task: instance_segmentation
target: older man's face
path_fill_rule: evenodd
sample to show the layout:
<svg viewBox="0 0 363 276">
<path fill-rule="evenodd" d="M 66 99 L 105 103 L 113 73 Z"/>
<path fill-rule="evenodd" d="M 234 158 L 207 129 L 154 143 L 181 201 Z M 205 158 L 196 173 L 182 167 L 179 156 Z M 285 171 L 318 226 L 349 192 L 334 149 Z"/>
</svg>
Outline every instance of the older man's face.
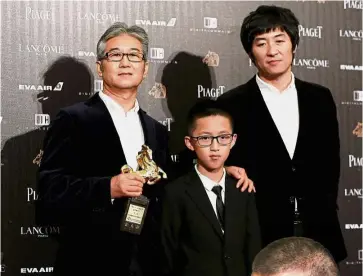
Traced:
<svg viewBox="0 0 363 276">
<path fill-rule="evenodd" d="M 104 59 L 97 63 L 97 70 L 99 75 L 103 80 L 104 89 L 111 92 L 116 92 L 128 89 L 137 88 L 140 84 L 147 73 L 148 69 L 148 63 L 143 60 L 136 62 L 129 61 L 128 56 L 123 56 L 122 60 L 117 62 Z M 106 43 L 105 53 L 109 53 L 119 55 L 120 53 L 125 54 L 137 55 L 142 56 L 142 45 L 140 41 L 134 37 L 123 33 L 122 35 L 109 39 Z"/>
</svg>

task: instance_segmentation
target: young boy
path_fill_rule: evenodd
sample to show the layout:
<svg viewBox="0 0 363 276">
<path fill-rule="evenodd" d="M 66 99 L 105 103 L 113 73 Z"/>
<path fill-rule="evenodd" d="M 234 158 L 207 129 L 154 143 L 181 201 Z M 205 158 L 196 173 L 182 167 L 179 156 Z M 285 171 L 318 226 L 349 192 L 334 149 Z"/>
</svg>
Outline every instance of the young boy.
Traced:
<svg viewBox="0 0 363 276">
<path fill-rule="evenodd" d="M 219 106 L 216 101 L 206 100 L 197 103 L 190 111 L 188 115 L 188 134 L 185 138 L 185 143 L 188 148 L 196 153 L 197 163 L 192 171 L 171 183 L 167 185 L 163 205 L 161 235 L 164 254 L 163 268 L 164 275 L 197 276 L 239 276 L 250 275 L 252 262 L 260 247 L 260 233 L 254 197 L 253 193 L 242 193 L 235 187 L 237 181 L 227 175 L 224 168 L 224 163 L 228 156 L 231 149 L 235 143 L 237 137 L 233 132 L 233 125 L 231 116 Z"/>
</svg>

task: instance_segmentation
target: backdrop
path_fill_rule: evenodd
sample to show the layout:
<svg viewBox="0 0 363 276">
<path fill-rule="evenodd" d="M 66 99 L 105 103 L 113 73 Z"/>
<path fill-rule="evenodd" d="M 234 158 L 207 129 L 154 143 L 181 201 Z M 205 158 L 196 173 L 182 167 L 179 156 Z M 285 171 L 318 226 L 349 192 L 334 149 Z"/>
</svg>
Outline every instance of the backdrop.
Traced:
<svg viewBox="0 0 363 276">
<path fill-rule="evenodd" d="M 342 265 L 342 275 L 347 276 L 361 275 L 362 253 L 362 109 L 362 0 L 347 0 L 343 1 L 287 1 L 283 2 L 209 1 L 30 1 L 1 1 L 1 118 L 1 223 L 1 271 L 6 275 L 34 275 L 52 272 L 57 244 L 53 237 L 60 231 L 58 227 L 37 227 L 34 220 L 34 203 L 37 199 L 36 182 L 36 173 L 41 155 L 43 137 L 51 121 L 61 107 L 84 100 L 102 88 L 102 83 L 95 74 L 96 44 L 100 36 L 113 22 L 120 21 L 145 27 L 150 37 L 150 66 L 149 75 L 140 88 L 138 98 L 142 107 L 153 117 L 168 127 L 171 138 L 170 144 L 173 161 L 178 162 L 180 152 L 183 148 L 183 132 L 185 111 L 199 98 L 217 97 L 232 88 L 250 79 L 255 73 L 255 69 L 244 52 L 239 37 L 240 26 L 244 17 L 262 3 L 275 4 L 290 8 L 300 20 L 299 32 L 301 39 L 294 61 L 293 71 L 297 77 L 329 87 L 333 93 L 338 109 L 341 144 L 341 178 L 339 194 L 339 216 L 349 255 Z M 321 163 L 325 162 L 325 156 L 317 155 Z M 324 124 L 319 131 L 324 132 Z"/>
</svg>

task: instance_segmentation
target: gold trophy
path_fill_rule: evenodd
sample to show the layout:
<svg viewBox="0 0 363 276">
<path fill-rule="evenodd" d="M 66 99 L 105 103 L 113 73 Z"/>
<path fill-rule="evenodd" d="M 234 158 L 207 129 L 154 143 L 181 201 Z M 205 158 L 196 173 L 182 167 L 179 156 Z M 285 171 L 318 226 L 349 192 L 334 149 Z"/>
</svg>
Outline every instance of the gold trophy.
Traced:
<svg viewBox="0 0 363 276">
<path fill-rule="evenodd" d="M 121 171 L 123 173 L 134 173 L 139 175 L 145 179 L 146 183 L 150 185 L 154 184 L 162 178 L 167 180 L 167 175 L 155 162 L 152 158 L 152 150 L 146 145 L 142 145 L 142 149 L 138 153 L 137 158 L 136 156 L 138 166 L 135 172 L 129 165 L 122 166 Z M 127 204 L 124 216 L 121 222 L 121 231 L 129 232 L 135 234 L 140 234 L 141 232 L 144 221 L 149 203 L 149 199 L 143 195 L 138 196 L 140 197 L 128 198 Z"/>
</svg>

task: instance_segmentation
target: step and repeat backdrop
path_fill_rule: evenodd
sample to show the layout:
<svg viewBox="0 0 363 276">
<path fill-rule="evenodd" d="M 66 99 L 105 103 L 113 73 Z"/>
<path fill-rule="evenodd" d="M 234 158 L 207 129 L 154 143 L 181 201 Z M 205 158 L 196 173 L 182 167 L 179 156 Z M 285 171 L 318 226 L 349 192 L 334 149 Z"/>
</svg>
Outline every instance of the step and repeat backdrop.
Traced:
<svg viewBox="0 0 363 276">
<path fill-rule="evenodd" d="M 342 1 L 163 1 L 1 1 L 1 8 L 1 235 L 1 272 L 5 275 L 41 275 L 52 274 L 57 245 L 57 236 L 60 230 L 57 226 L 40 227 L 35 224 L 34 204 L 37 200 L 36 173 L 42 154 L 42 142 L 50 122 L 60 108 L 86 99 L 103 88 L 95 70 L 96 44 L 103 32 L 114 22 L 122 21 L 132 25 L 136 24 L 146 29 L 150 37 L 149 74 L 140 88 L 138 97 L 141 107 L 168 128 L 170 135 L 170 145 L 173 161 L 178 163 L 182 149 L 186 112 L 198 98 L 216 97 L 249 80 L 257 72 L 242 47 L 239 37 L 240 28 L 244 17 L 261 4 L 274 4 L 290 8 L 300 20 L 299 32 L 301 39 L 293 64 L 293 72 L 299 78 L 329 87 L 333 94 L 338 110 L 341 144 L 341 177 L 339 193 L 339 216 L 349 256 L 341 263 L 342 276 L 361 276 L 363 255 L 362 246 L 362 86 L 362 0 L 346 0 Z M 325 156 L 317 155 L 321 162 L 325 162 Z M 324 132 L 324 124 L 319 131 Z"/>
</svg>

